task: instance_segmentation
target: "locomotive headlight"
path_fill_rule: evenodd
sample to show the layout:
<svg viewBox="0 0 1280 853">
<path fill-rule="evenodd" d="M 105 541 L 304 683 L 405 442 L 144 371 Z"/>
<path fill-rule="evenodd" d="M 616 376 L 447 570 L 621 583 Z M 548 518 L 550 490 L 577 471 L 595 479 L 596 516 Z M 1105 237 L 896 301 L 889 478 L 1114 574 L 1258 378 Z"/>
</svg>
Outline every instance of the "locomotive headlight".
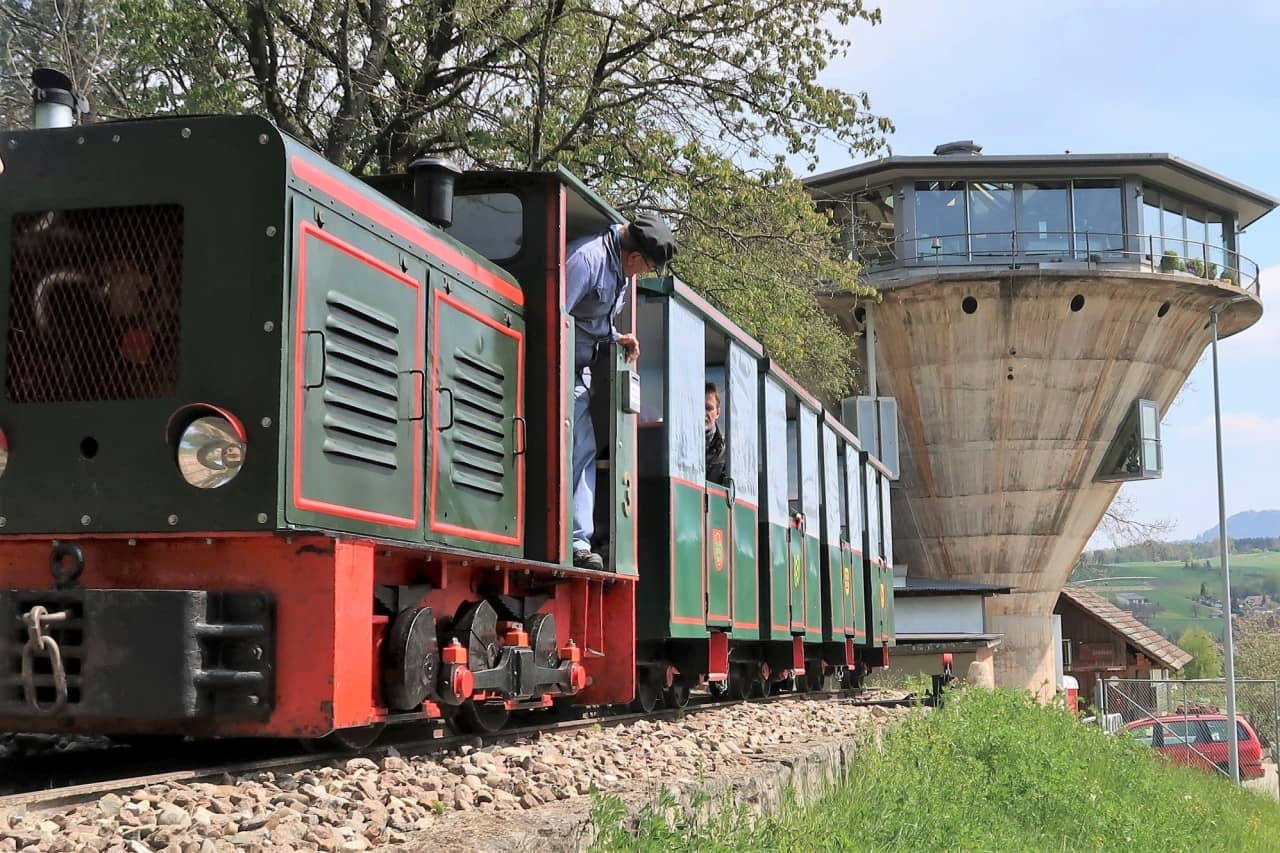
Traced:
<svg viewBox="0 0 1280 853">
<path fill-rule="evenodd" d="M 177 463 L 183 477 L 191 485 L 206 489 L 217 488 L 231 481 L 239 472 L 245 459 L 246 445 L 233 424 L 226 418 L 214 415 L 208 415 L 192 421 L 184 430 L 177 445 Z"/>
</svg>

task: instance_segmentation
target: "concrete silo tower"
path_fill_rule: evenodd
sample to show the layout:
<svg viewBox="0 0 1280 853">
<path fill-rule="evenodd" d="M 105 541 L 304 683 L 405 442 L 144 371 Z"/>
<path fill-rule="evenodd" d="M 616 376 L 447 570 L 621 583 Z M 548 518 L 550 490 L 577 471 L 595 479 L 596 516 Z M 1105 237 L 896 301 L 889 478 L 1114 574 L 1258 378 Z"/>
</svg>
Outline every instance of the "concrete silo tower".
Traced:
<svg viewBox="0 0 1280 853">
<path fill-rule="evenodd" d="M 1052 609 L 1073 565 L 1123 481 L 1159 477 L 1164 466 L 1158 424 L 1210 341 L 1209 312 L 1217 306 L 1222 337 L 1239 332 L 1259 320 L 1262 308 L 1257 266 L 1240 253 L 1239 232 L 1278 205 L 1280 201 L 1168 154 L 986 156 L 971 141 L 939 146 L 933 156 L 885 158 L 809 178 L 809 191 L 846 223 L 851 252 L 864 263 L 864 276 L 883 296 L 879 304 L 834 296 L 828 306 L 847 329 L 864 334 L 867 373 L 877 385 L 864 393 L 896 398 L 901 460 L 892 500 L 896 557 L 914 575 L 995 583 L 1014 589 L 988 603 L 991 630 L 1005 635 L 996 655 L 996 682 L 1051 693 L 1055 681 Z"/>
</svg>

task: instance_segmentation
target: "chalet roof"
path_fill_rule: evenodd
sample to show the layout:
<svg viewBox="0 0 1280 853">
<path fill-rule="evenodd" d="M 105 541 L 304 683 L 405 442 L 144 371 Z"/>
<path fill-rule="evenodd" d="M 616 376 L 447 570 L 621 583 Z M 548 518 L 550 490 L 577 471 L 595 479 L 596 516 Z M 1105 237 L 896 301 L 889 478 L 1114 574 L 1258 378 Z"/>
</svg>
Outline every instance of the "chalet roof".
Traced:
<svg viewBox="0 0 1280 853">
<path fill-rule="evenodd" d="M 1136 619 L 1133 615 L 1120 609 L 1101 596 L 1091 591 L 1076 587 L 1065 587 L 1061 594 L 1080 608 L 1121 634 L 1133 645 L 1167 669 L 1179 670 L 1193 659 L 1191 655 Z"/>
</svg>

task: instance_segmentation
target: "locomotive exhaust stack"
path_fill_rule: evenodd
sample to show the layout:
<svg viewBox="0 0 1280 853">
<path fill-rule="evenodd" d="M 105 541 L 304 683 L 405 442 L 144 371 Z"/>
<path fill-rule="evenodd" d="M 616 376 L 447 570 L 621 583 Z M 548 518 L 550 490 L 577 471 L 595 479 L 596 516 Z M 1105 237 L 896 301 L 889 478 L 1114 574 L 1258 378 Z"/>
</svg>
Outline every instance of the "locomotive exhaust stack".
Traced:
<svg viewBox="0 0 1280 853">
<path fill-rule="evenodd" d="M 422 157 L 413 161 L 407 168 L 412 180 L 412 209 L 420 217 L 441 228 L 447 228 L 452 224 L 454 195 L 456 181 L 462 170 L 447 159 L 438 157 Z"/>
<path fill-rule="evenodd" d="M 69 77 L 61 72 L 47 68 L 39 68 L 32 73 L 33 93 L 33 124 L 36 129 L 43 129 L 69 127 L 76 124 L 78 116 L 88 112 L 89 106 L 87 99 L 74 89 L 74 84 Z"/>
</svg>

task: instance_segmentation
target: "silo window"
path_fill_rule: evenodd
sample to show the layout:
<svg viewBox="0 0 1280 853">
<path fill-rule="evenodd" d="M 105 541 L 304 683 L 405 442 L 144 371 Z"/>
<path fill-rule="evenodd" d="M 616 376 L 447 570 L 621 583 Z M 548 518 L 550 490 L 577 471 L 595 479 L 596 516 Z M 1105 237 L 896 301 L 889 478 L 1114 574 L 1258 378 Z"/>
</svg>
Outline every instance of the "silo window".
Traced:
<svg viewBox="0 0 1280 853">
<path fill-rule="evenodd" d="M 1163 463 L 1159 424 L 1159 414 L 1156 401 L 1140 399 L 1134 402 L 1106 453 L 1097 475 L 1096 480 L 1109 482 L 1160 478 L 1162 474 Z"/>
</svg>

